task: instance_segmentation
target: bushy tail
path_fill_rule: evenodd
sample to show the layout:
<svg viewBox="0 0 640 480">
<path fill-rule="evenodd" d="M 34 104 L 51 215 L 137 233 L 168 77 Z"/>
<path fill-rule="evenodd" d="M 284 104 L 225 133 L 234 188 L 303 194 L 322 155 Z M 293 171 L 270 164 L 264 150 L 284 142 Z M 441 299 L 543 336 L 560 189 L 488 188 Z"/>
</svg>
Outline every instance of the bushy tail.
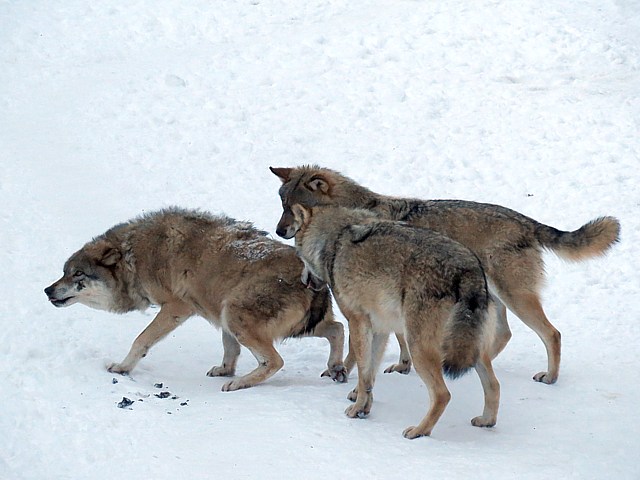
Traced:
<svg viewBox="0 0 640 480">
<path fill-rule="evenodd" d="M 489 300 L 486 290 L 473 291 L 456 304 L 449 322 L 443 345 L 443 373 L 448 377 L 454 379 L 459 377 L 468 371 L 477 362 L 483 340 L 483 334 L 488 317 Z"/>
<path fill-rule="evenodd" d="M 465 366 L 463 367 L 458 364 L 449 363 L 446 359 L 443 362 L 443 371 L 444 375 L 451 379 L 456 379 L 462 376 L 468 372 L 473 364 L 475 364 L 475 360 L 471 366 Z"/>
<path fill-rule="evenodd" d="M 619 241 L 620 229 L 620 222 L 615 217 L 601 217 L 589 222 L 573 232 L 561 231 L 549 226 L 541 224 L 536 226 L 535 236 L 543 247 L 552 251 L 565 260 L 580 261 L 605 254 L 610 247 Z"/>
</svg>

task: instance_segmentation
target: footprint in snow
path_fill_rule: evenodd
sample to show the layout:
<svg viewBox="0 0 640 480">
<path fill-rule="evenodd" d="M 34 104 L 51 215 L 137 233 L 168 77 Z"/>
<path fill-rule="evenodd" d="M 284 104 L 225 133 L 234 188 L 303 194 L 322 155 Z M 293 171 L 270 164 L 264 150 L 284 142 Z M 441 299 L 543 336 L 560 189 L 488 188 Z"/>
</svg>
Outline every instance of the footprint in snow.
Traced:
<svg viewBox="0 0 640 480">
<path fill-rule="evenodd" d="M 176 75 L 171 74 L 167 74 L 165 77 L 165 83 L 167 86 L 174 87 L 186 87 L 186 81 L 180 77 Z"/>
</svg>

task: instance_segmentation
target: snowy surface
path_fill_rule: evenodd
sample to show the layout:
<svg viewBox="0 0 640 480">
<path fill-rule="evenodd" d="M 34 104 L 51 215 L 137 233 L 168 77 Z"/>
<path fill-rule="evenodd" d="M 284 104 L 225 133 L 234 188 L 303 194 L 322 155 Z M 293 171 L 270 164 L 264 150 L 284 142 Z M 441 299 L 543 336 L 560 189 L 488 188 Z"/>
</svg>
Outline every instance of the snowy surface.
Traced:
<svg viewBox="0 0 640 480">
<path fill-rule="evenodd" d="M 88 2 L 52 0 L 0 2 L 0 283 L 4 295 L 0 307 L 0 479 L 220 478 L 305 479 L 349 478 L 640 479 L 640 430 L 636 404 L 640 395 L 640 253 L 640 5 L 636 0 L 408 1 L 281 0 Z M 204 375 L 222 356 L 221 334 L 196 317 L 152 350 L 130 377 L 113 377 L 104 365 L 123 358 L 134 338 L 152 318 L 154 311 L 117 316 L 79 306 L 54 310 L 41 290 L 59 277 L 66 257 L 95 235 L 140 213 L 172 205 L 202 208 L 255 222 L 257 227 L 273 232 L 280 213 L 278 181 L 266 167 L 316 163 L 340 170 L 378 192 L 427 198 L 461 198 L 503 204 L 558 228 L 573 229 L 599 215 L 615 215 L 623 222 L 622 242 L 605 258 L 570 265 L 547 255 L 548 284 L 544 294 L 546 313 L 564 336 L 560 381 L 553 387 L 532 382 L 531 376 L 546 366 L 545 350 L 536 335 L 510 314 L 514 338 L 494 363 L 503 390 L 497 427 L 487 430 L 472 427 L 468 421 L 482 410 L 482 391 L 475 373 L 449 384 L 454 398 L 430 438 L 407 441 L 400 433 L 425 415 L 427 390 L 417 376 L 379 375 L 372 414 L 365 420 L 350 420 L 343 413 L 353 381 L 339 385 L 321 377 L 329 347 L 320 339 L 290 340 L 278 347 L 286 363 L 283 370 L 257 388 L 229 393 L 219 391 L 225 380 Z M 252 370 L 255 361 L 245 349 L 237 371 Z M 123 395 L 136 401 L 130 410 L 115 407 Z M 390 342 L 384 364 L 395 361 L 398 347 Z M 154 397 L 167 390 L 180 399 Z"/>
</svg>

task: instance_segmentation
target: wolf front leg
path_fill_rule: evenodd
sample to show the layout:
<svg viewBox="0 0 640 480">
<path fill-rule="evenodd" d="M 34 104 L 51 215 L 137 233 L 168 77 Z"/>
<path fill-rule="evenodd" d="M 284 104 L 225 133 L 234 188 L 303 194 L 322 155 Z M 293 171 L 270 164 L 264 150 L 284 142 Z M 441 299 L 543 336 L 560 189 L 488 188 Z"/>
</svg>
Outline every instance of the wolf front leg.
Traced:
<svg viewBox="0 0 640 480">
<path fill-rule="evenodd" d="M 147 327 L 138 336 L 133 343 L 129 352 L 123 361 L 119 363 L 112 363 L 106 367 L 108 371 L 114 373 L 127 374 L 133 369 L 142 358 L 146 356 L 151 347 L 174 330 L 193 314 L 193 311 L 186 305 L 181 302 L 173 302 L 162 305 L 161 310 Z"/>
<path fill-rule="evenodd" d="M 345 414 L 351 418 L 365 418 L 370 412 L 373 400 L 372 392 L 375 381 L 375 376 L 388 336 L 387 334 L 373 334 L 370 317 L 364 312 L 348 309 L 341 305 L 341 310 L 349 322 L 350 334 L 350 347 L 354 355 L 358 370 L 358 385 L 347 397 L 355 402 L 345 410 Z"/>
</svg>

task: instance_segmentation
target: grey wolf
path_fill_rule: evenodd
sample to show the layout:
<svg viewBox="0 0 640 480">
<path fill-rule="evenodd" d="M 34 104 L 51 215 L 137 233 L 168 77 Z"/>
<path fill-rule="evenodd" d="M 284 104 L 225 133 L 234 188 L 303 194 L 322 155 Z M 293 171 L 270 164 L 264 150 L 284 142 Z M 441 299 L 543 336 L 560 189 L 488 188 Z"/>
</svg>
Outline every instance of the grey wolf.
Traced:
<svg viewBox="0 0 640 480">
<path fill-rule="evenodd" d="M 459 200 L 426 200 L 393 197 L 375 193 L 336 171 L 316 166 L 304 166 L 293 168 L 270 168 L 282 181 L 279 192 L 282 201 L 283 211 L 276 233 L 285 238 L 293 237 L 291 205 L 298 204 L 310 207 L 318 205 L 333 205 L 370 210 L 385 219 L 402 221 L 439 232 L 466 246 L 478 256 L 488 278 L 490 290 L 503 302 L 499 307 L 501 317 L 506 315 L 504 304 L 539 336 L 545 345 L 547 354 L 547 370 L 539 372 L 533 377 L 535 381 L 551 384 L 556 382 L 559 372 L 561 352 L 561 335 L 548 319 L 542 307 L 540 292 L 545 276 L 542 253 L 546 248 L 566 260 L 580 261 L 606 253 L 619 239 L 620 225 L 614 217 L 600 217 L 571 232 L 558 230 L 503 206 Z M 512 335 L 505 321 L 497 334 L 495 356 L 505 346 Z"/>
<path fill-rule="evenodd" d="M 344 412 L 351 418 L 367 416 L 372 406 L 375 377 L 390 332 L 400 332 L 405 336 L 411 358 L 418 374 L 427 386 L 430 397 L 430 406 L 427 414 L 417 426 L 408 427 L 403 434 L 408 439 L 429 435 L 450 400 L 450 394 L 443 378 L 443 372 L 454 379 L 473 366 L 479 375 L 484 391 L 485 402 L 483 414 L 472 419 L 473 426 L 491 427 L 496 423 L 500 388 L 491 365 L 495 327 L 495 309 L 480 262 L 469 249 L 439 233 L 398 222 L 379 220 L 373 213 L 363 210 L 319 206 L 307 208 L 294 203 L 291 207 L 293 222 L 289 227 L 295 238 L 296 247 L 305 265 L 301 280 L 315 289 L 324 282 L 329 286 L 340 309 L 348 320 L 350 333 L 350 345 L 354 352 L 358 369 L 358 385 L 348 398 L 356 402 Z"/>
<path fill-rule="evenodd" d="M 193 315 L 200 315 L 222 330 L 224 353 L 221 365 L 212 367 L 207 376 L 234 376 L 241 345 L 249 349 L 258 361 L 258 366 L 252 372 L 225 383 L 222 390 L 229 391 L 251 387 L 274 375 L 284 364 L 273 344 L 276 339 L 313 335 L 328 338 L 331 349 L 326 374 L 339 381 L 347 381 L 342 362 L 344 336 L 342 323 L 334 321 L 329 292 L 308 290 L 300 281 L 300 271 L 304 268 L 294 248 L 271 239 L 248 223 L 197 211 L 170 208 L 148 214 L 115 226 L 86 244 L 65 262 L 63 277 L 44 290 L 50 301 L 55 307 L 65 307 L 78 303 L 94 308 L 119 313 L 145 309 L 152 304 L 161 306 L 159 313 L 136 339 L 124 361 L 109 365 L 108 371 L 124 374 L 130 372 L 155 344 Z"/>
</svg>

